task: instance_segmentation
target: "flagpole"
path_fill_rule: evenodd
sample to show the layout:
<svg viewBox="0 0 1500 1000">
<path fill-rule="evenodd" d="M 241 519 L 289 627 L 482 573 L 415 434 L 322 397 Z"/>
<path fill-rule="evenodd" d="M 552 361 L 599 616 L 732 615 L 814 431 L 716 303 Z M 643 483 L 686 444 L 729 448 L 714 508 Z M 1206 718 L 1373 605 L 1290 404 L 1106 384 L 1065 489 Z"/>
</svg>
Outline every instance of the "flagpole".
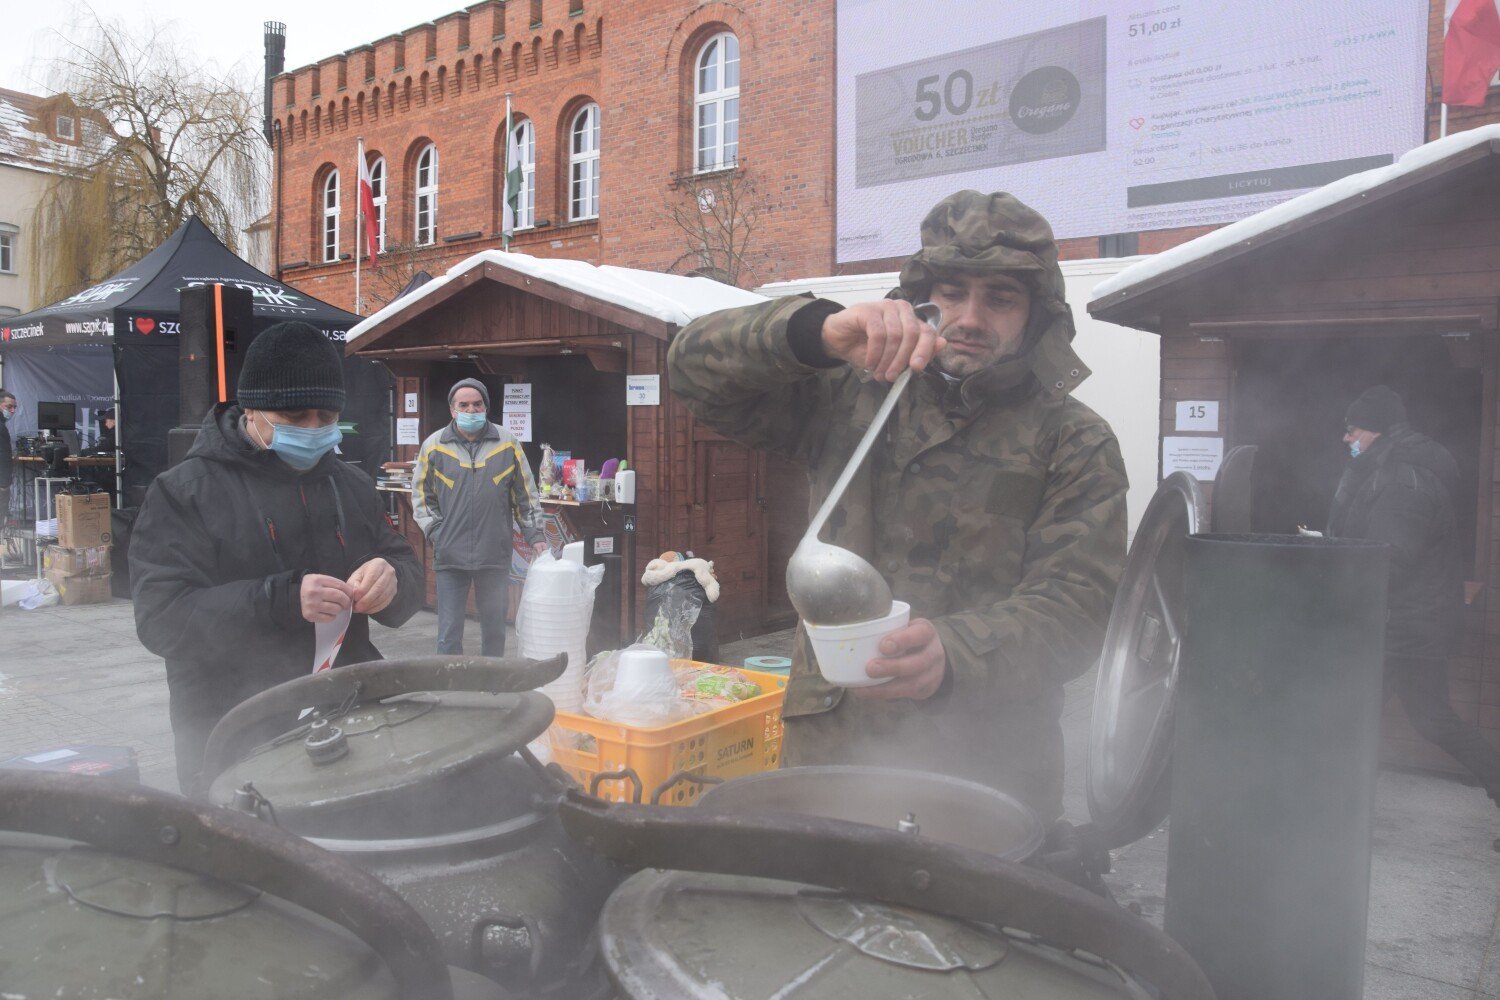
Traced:
<svg viewBox="0 0 1500 1000">
<path fill-rule="evenodd" d="M 512 230 L 516 222 L 512 216 L 510 228 L 505 227 L 503 223 L 505 207 L 509 205 L 510 194 L 509 189 L 509 175 L 514 165 L 509 162 L 512 145 L 512 92 L 506 92 L 506 124 L 505 137 L 506 160 L 503 177 L 502 202 L 502 228 L 503 250 L 508 253 Z"/>
<path fill-rule="evenodd" d="M 362 184 L 365 158 L 362 135 L 357 140 L 357 169 L 355 175 L 356 185 L 355 189 L 356 229 L 355 256 L 355 313 L 363 316 L 361 293 L 361 242 L 363 238 L 362 226 L 364 211 Z"/>
<path fill-rule="evenodd" d="M 1440 131 L 1439 138 L 1445 138 L 1447 133 L 1448 125 L 1448 105 L 1444 102 L 1440 104 Z"/>
</svg>

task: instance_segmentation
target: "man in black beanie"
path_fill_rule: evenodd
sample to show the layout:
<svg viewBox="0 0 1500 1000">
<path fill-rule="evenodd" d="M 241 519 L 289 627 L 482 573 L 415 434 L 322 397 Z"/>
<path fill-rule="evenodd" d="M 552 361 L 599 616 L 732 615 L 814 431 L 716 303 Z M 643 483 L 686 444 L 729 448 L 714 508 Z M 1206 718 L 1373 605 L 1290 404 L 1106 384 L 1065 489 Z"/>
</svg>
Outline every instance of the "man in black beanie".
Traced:
<svg viewBox="0 0 1500 1000">
<path fill-rule="evenodd" d="M 1411 429 L 1401 398 L 1387 386 L 1375 386 L 1362 393 L 1347 409 L 1344 441 L 1353 459 L 1342 476 L 1333 501 L 1328 530 L 1329 536 L 1376 540 L 1392 546 L 1385 649 L 1387 691 L 1394 688 L 1415 730 L 1465 766 L 1500 806 L 1500 754 L 1474 726 L 1461 720 L 1450 705 L 1447 664 L 1461 630 L 1463 559 L 1453 502 L 1458 490 L 1458 466 L 1448 451 L 1434 440 Z"/>
<path fill-rule="evenodd" d="M 318 329 L 301 322 L 285 322 L 261 332 L 247 352 L 238 385 L 238 402 L 215 405 L 185 461 L 154 480 L 135 524 L 129 554 L 137 631 L 144 646 L 166 659 L 179 782 L 184 795 L 200 796 L 216 775 L 201 773 L 208 734 L 228 710 L 249 696 L 314 670 L 315 625 L 349 617 L 337 665 L 380 659 L 369 638 L 367 615 L 392 628 L 402 624 L 421 606 L 424 581 L 416 555 L 385 518 L 371 479 L 331 454 L 341 436 L 337 423 L 345 398 L 340 353 Z"/>
</svg>

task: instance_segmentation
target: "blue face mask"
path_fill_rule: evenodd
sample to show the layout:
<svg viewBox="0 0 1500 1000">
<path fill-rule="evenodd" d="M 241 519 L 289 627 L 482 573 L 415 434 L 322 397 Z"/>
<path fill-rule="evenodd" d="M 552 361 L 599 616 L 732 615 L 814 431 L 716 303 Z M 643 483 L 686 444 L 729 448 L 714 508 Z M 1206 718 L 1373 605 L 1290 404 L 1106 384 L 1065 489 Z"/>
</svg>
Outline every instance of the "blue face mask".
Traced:
<svg viewBox="0 0 1500 1000">
<path fill-rule="evenodd" d="M 483 430 L 487 424 L 487 412 L 460 412 L 455 417 L 455 421 L 459 429 L 465 433 L 472 434 Z"/>
<path fill-rule="evenodd" d="M 293 468 L 302 471 L 310 470 L 341 441 L 342 432 L 336 423 L 321 427 L 309 428 L 273 423 L 272 439 L 266 447 Z"/>
<path fill-rule="evenodd" d="M 1359 441 L 1355 440 L 1349 444 L 1349 451 L 1352 458 L 1357 458 L 1361 453 L 1361 447 Z"/>
</svg>

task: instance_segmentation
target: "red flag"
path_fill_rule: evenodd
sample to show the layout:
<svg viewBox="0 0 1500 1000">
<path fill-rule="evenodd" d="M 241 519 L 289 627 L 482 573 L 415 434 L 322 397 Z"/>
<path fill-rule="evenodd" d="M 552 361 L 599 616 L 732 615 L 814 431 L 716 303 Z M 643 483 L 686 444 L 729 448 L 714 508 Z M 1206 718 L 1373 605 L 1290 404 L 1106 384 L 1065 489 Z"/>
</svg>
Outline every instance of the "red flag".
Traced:
<svg viewBox="0 0 1500 1000">
<path fill-rule="evenodd" d="M 361 139 L 359 146 L 359 174 L 358 178 L 359 194 L 359 209 L 363 216 L 369 258 L 373 260 L 378 252 L 378 228 L 371 175 Z"/>
<path fill-rule="evenodd" d="M 1497 0 L 1460 0 L 1450 20 L 1444 46 L 1444 68 L 1442 101 L 1449 106 L 1482 106 L 1485 102 L 1491 80 L 1500 68 L 1500 11 L 1497 7 Z"/>
</svg>

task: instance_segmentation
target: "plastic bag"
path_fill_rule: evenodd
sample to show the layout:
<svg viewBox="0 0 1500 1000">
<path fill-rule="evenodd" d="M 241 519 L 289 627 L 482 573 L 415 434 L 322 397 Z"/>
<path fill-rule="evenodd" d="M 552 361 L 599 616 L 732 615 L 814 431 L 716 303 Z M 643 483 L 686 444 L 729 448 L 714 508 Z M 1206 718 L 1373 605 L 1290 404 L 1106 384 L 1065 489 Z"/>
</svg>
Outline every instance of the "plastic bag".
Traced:
<svg viewBox="0 0 1500 1000">
<path fill-rule="evenodd" d="M 58 604 L 61 600 L 57 589 L 50 581 L 43 579 L 33 579 L 16 603 L 22 610 L 33 610 Z"/>
<path fill-rule="evenodd" d="M 556 480 L 555 453 L 550 444 L 544 442 L 541 446 L 541 455 L 538 472 L 538 488 L 542 495 L 547 495 L 551 492 L 551 488 Z"/>
<path fill-rule="evenodd" d="M 663 651 L 673 660 L 694 660 L 693 630 L 703 607 L 700 588 L 697 594 L 687 588 L 673 587 L 655 595 L 655 613 L 647 629 L 636 641 Z"/>
<path fill-rule="evenodd" d="M 593 717 L 641 728 L 653 728 L 670 724 L 708 711 L 717 706 L 707 701 L 682 698 L 680 683 L 647 696 L 618 697 L 614 689 L 616 672 L 621 650 L 611 650 L 597 654 L 586 670 L 583 704 L 584 711 Z M 638 642 L 628 649 L 656 648 Z"/>
<path fill-rule="evenodd" d="M 646 621 L 651 623 L 648 631 L 655 632 L 661 611 L 666 610 L 669 629 L 674 645 L 668 654 L 678 658 L 712 662 L 720 658 L 714 608 L 705 590 L 692 572 L 682 571 L 663 582 L 648 586 L 645 608 Z M 685 646 L 678 641 L 677 629 L 682 621 L 687 621 L 688 633 Z"/>
<path fill-rule="evenodd" d="M 759 684 L 738 669 L 726 666 L 703 664 L 677 671 L 679 693 L 684 699 L 708 703 L 715 708 L 740 702 L 757 696 L 763 693 Z"/>
</svg>

